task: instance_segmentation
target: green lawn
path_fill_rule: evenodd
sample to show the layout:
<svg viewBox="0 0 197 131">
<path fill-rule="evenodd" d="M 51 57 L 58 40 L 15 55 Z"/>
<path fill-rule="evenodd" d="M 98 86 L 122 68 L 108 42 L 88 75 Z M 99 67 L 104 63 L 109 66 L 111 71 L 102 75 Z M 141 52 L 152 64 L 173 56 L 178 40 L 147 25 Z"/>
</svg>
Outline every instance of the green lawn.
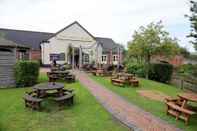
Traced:
<svg viewBox="0 0 197 131">
<path fill-rule="evenodd" d="M 4 89 L 0 89 L 0 131 L 123 131 L 128 129 L 112 118 L 112 117 L 95 99 L 79 82 L 71 84 L 65 84 L 65 88 L 74 88 L 76 96 L 74 105 L 70 107 L 67 107 L 63 110 L 59 112 L 58 107 L 54 102 L 47 100 L 41 105 L 45 108 L 40 112 L 36 111 L 32 111 L 28 109 L 24 108 L 24 102 L 22 98 L 25 91 L 32 90 L 29 88 L 20 88 Z M 47 79 L 45 75 L 41 75 L 39 79 L 40 83 L 46 81 Z"/>
<path fill-rule="evenodd" d="M 142 79 L 140 79 L 140 86 L 139 88 L 131 87 L 119 87 L 112 85 L 109 78 L 105 77 L 101 77 L 90 75 L 91 78 L 99 83 L 103 85 L 107 88 L 118 94 L 130 102 L 133 103 L 138 106 L 149 112 L 150 112 L 156 116 L 160 117 L 160 118 L 169 122 L 170 123 L 174 124 L 178 127 L 186 130 L 187 131 L 197 131 L 197 115 L 193 116 L 192 119 L 191 118 L 188 126 L 185 125 L 183 121 L 175 121 L 175 118 L 170 116 L 167 116 L 165 111 L 166 109 L 165 104 L 162 102 L 151 100 L 147 98 L 140 96 L 137 90 L 143 90 L 141 89 L 150 90 L 159 91 L 166 94 L 166 95 L 173 96 L 175 97 L 178 93 L 182 92 L 181 90 L 172 86 L 165 84 L 160 83 L 153 81 Z"/>
</svg>

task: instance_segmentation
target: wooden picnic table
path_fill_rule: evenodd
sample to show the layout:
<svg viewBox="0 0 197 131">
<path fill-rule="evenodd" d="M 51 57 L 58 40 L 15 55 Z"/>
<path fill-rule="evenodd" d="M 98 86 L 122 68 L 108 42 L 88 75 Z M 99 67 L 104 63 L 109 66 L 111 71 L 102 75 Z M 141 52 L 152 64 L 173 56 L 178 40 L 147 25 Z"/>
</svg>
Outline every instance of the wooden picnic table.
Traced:
<svg viewBox="0 0 197 131">
<path fill-rule="evenodd" d="M 120 78 L 124 78 L 126 82 L 130 83 L 128 82 L 132 80 L 134 75 L 133 74 L 125 73 L 117 73 L 117 77 Z"/>
<path fill-rule="evenodd" d="M 45 91 L 53 90 L 57 90 L 58 94 L 60 94 L 61 95 L 63 91 L 64 85 L 65 84 L 53 82 L 46 82 L 48 83 L 43 83 L 35 85 L 33 88 L 35 91 L 36 89 L 37 95 L 38 97 L 42 97 L 42 95 L 43 95 L 47 92 Z"/>
<path fill-rule="evenodd" d="M 47 74 L 49 78 L 49 82 L 54 82 L 58 79 L 63 79 L 71 72 L 67 71 L 54 71 L 50 72 L 47 72 Z"/>
<path fill-rule="evenodd" d="M 49 72 L 49 73 L 62 75 L 66 75 L 70 73 L 69 71 L 51 71 L 53 72 Z"/>
<path fill-rule="evenodd" d="M 195 102 L 197 103 L 197 94 L 193 93 L 180 93 L 182 94 L 178 94 L 179 97 L 182 101 L 183 99 L 182 107 L 181 105 L 182 108 L 186 107 L 186 105 L 188 101 Z"/>
</svg>

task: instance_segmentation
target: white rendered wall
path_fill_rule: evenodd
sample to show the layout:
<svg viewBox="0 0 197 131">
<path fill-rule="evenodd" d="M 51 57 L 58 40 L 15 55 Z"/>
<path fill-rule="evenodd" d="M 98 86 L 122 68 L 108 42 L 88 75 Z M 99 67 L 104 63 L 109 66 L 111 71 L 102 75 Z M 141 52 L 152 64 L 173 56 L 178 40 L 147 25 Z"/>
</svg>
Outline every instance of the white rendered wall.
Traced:
<svg viewBox="0 0 197 131">
<path fill-rule="evenodd" d="M 86 50 L 88 51 L 85 51 L 91 53 L 89 52 L 93 51 L 93 57 L 92 55 L 90 59 L 93 60 L 95 56 L 94 54 L 95 54 L 94 50 L 95 50 L 96 41 L 85 31 L 77 24 L 73 24 L 73 25 L 66 29 L 61 32 L 55 36 L 50 39 L 49 38 L 49 43 L 43 43 L 41 44 L 42 52 L 42 63 L 45 64 L 51 64 L 49 55 L 53 53 L 65 53 L 65 61 L 58 61 L 56 62 L 61 64 L 67 62 L 67 60 L 68 46 L 70 45 L 74 47 L 80 47 L 80 45 L 83 49 L 84 47 L 83 51 Z M 89 48 L 90 48 L 91 46 L 91 49 L 86 49 Z"/>
</svg>

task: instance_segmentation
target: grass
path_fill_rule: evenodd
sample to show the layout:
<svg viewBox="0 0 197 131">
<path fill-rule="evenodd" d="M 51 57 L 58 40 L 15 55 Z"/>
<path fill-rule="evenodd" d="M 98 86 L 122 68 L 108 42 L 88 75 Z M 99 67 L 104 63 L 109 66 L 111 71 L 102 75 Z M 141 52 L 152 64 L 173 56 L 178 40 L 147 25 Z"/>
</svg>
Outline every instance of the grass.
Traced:
<svg viewBox="0 0 197 131">
<path fill-rule="evenodd" d="M 71 88 L 75 90 L 75 102 L 73 106 L 69 107 L 65 107 L 65 109 L 61 111 L 58 110 L 57 104 L 49 100 L 45 100 L 43 104 L 43 108 L 41 112 L 36 111 L 32 111 L 24 107 L 24 100 L 23 102 L 22 97 L 25 91 L 31 90 L 31 88 L 20 88 L 0 89 L 0 131 L 123 131 L 128 129 L 112 118 L 112 116 L 99 104 L 97 102 L 93 96 L 78 82 L 71 84 L 65 84 L 65 88 Z M 47 81 L 46 75 L 41 75 L 38 82 L 43 82 Z"/>
<path fill-rule="evenodd" d="M 183 129 L 187 131 L 197 131 L 197 115 L 196 115 L 192 117 L 191 118 L 188 126 L 185 125 L 183 121 L 175 121 L 175 118 L 171 116 L 167 116 L 165 110 L 166 112 L 166 107 L 164 103 L 159 101 L 151 100 L 147 98 L 140 96 L 137 91 L 142 89 L 149 90 L 159 91 L 169 96 L 171 96 L 175 97 L 177 94 L 182 92 L 183 91 L 170 85 L 165 84 L 149 80 L 144 79 L 140 79 L 140 86 L 139 88 L 131 87 L 126 86 L 125 88 L 118 87 L 111 84 L 110 79 L 106 77 L 101 77 L 90 75 L 91 78 L 117 94 L 118 94 L 124 98 L 129 102 L 133 103 L 146 111 L 150 112 L 154 115 L 159 117 L 164 120 L 177 126 L 178 127 Z"/>
</svg>

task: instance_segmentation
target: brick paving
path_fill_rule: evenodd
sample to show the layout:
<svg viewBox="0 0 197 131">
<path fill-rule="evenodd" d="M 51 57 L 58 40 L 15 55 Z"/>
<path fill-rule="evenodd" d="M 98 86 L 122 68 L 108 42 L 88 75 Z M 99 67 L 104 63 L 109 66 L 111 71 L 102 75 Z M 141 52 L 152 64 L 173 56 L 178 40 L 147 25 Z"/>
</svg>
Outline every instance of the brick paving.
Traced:
<svg viewBox="0 0 197 131">
<path fill-rule="evenodd" d="M 76 76 L 79 81 L 89 90 L 104 107 L 116 118 L 123 123 L 133 130 L 139 131 L 143 130 L 144 131 L 181 131 L 181 129 L 179 129 L 168 123 L 154 116 L 148 112 L 146 112 L 140 108 L 128 102 L 124 99 L 111 91 L 105 88 L 101 85 L 90 79 L 86 73 L 79 71 L 75 71 Z"/>
</svg>

